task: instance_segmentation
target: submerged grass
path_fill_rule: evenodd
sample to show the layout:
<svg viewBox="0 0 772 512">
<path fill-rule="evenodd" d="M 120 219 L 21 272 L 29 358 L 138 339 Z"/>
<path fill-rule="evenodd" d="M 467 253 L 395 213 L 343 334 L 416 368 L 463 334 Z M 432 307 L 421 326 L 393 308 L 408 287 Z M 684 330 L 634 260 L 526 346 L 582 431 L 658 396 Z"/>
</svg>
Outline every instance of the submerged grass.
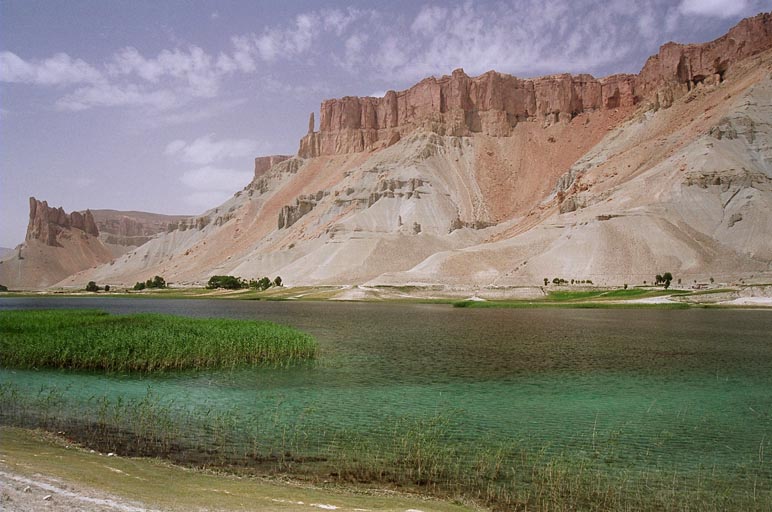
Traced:
<svg viewBox="0 0 772 512">
<path fill-rule="evenodd" d="M 243 367 L 264 364 L 279 364 L 314 358 L 317 345 L 312 336 L 292 328 L 268 322 L 225 319 L 196 319 L 156 314 L 112 315 L 96 310 L 37 310 L 33 311 L 0 311 L 0 366 L 28 368 L 46 367 L 71 369 L 144 372 L 170 370 Z"/>
<path fill-rule="evenodd" d="M 478 501 L 496 510 L 593 510 L 686 511 L 769 510 L 772 503 L 772 472 L 762 454 L 772 442 L 762 438 L 758 453 L 738 465 L 679 467 L 663 466 L 655 446 L 637 438 L 637 443 L 620 443 L 621 431 L 578 432 L 571 442 L 555 440 L 539 446 L 526 439 L 485 438 L 467 442 L 457 440 L 454 434 L 458 428 L 452 411 L 425 418 L 400 417 L 370 433 L 314 427 L 307 411 L 277 410 L 223 410 L 218 413 L 182 407 L 153 393 L 149 387 L 146 396 L 132 399 L 93 397 L 86 403 L 73 403 L 60 388 L 42 387 L 31 395 L 12 384 L 0 384 L 0 424 L 29 428 L 41 427 L 101 451 L 129 455 L 162 456 L 178 463 L 207 468 L 220 468 L 239 473 L 288 474 L 316 482 L 358 483 L 419 491 L 442 497 Z"/>
</svg>

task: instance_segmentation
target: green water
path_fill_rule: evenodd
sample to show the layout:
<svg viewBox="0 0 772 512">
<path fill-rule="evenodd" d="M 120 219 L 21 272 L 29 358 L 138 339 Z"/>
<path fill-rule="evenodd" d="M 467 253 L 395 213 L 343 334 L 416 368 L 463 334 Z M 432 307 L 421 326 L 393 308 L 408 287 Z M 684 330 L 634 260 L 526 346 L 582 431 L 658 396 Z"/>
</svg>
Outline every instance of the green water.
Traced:
<svg viewBox="0 0 772 512">
<path fill-rule="evenodd" d="M 770 502 L 772 443 L 772 312 L 727 310 L 458 309 L 443 305 L 80 299 L 2 299 L 0 308 L 98 307 L 117 314 L 150 311 L 187 315 L 264 319 L 292 325 L 313 334 L 322 346 L 318 362 L 291 368 L 167 374 L 160 376 L 110 375 L 0 369 L 0 384 L 16 393 L 9 400 L 41 407 L 48 395 L 53 415 L 97 416 L 99 399 L 136 403 L 151 394 L 175 426 L 175 435 L 202 446 L 215 445 L 239 454 L 250 441 L 273 453 L 287 449 L 334 458 L 339 451 L 355 450 L 377 459 L 396 461 L 393 451 L 419 443 L 436 450 L 451 450 L 439 464 L 454 465 L 455 475 L 467 475 L 483 454 L 507 446 L 506 464 L 513 466 L 526 455 L 530 464 L 562 462 L 599 474 L 629 479 L 654 477 L 657 487 L 671 481 L 676 493 L 699 487 L 701 491 L 743 496 L 763 510 Z"/>
</svg>

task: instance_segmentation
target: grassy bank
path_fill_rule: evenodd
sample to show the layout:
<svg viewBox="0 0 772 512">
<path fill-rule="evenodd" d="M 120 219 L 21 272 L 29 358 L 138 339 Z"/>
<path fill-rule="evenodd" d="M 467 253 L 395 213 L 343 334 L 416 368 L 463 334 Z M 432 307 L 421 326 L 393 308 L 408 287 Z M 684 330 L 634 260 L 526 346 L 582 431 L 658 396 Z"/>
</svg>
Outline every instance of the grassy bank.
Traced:
<svg viewBox="0 0 772 512">
<path fill-rule="evenodd" d="M 621 289 L 609 290 L 565 290 L 551 291 L 543 298 L 535 300 L 497 300 L 481 301 L 467 300 L 454 302 L 453 307 L 470 308 L 532 308 L 545 307 L 602 309 L 623 308 L 647 308 L 670 309 L 682 309 L 690 307 L 689 303 L 677 302 L 632 302 L 639 299 L 648 299 L 665 296 L 688 296 L 692 292 L 684 290 L 674 290 L 668 291 L 660 289 L 637 288 Z"/>
<path fill-rule="evenodd" d="M 0 311 L 0 366 L 27 368 L 56 368 L 115 371 L 147 371 L 241 367 L 263 364 L 278 364 L 313 358 L 316 350 L 316 342 L 312 337 L 293 328 L 268 322 L 225 319 L 196 319 L 157 314 L 112 315 L 96 310 L 43 310 L 39 311 Z"/>
<path fill-rule="evenodd" d="M 465 442 L 453 437 L 459 426 L 452 411 L 425 418 L 398 417 L 367 433 L 326 426 L 313 428 L 309 412 L 280 408 L 247 412 L 239 408 L 214 414 L 197 409 L 181 408 L 149 391 L 146 397 L 132 400 L 97 398 L 76 406 L 57 388 L 44 388 L 30 397 L 14 385 L 0 385 L 0 424 L 29 428 L 40 427 L 97 450 L 125 455 L 160 456 L 183 465 L 244 475 L 290 476 L 314 484 L 341 484 L 424 493 L 447 499 L 485 503 L 495 510 L 531 510 L 754 511 L 769 510 L 772 503 L 772 481 L 768 462 L 754 452 L 740 465 L 663 466 L 658 443 L 678 445 L 678 437 L 669 435 L 648 441 L 625 438 L 636 433 L 618 429 L 578 431 L 568 438 L 534 445 L 526 439 L 488 438 Z M 757 448 L 761 454 L 770 443 L 763 439 Z"/>
<path fill-rule="evenodd" d="M 66 494 L 73 492 L 86 499 L 70 499 L 70 506 L 86 509 L 93 504 L 93 492 L 107 493 L 109 498 L 120 503 L 141 504 L 141 508 L 175 511 L 204 510 L 245 510 L 244 504 L 249 503 L 252 510 L 284 512 L 327 509 L 396 511 L 417 510 L 428 512 L 465 512 L 475 508 L 412 496 L 372 491 L 364 492 L 349 488 L 333 487 L 318 488 L 302 482 L 260 478 L 238 478 L 220 473 L 193 471 L 155 459 L 111 457 L 81 449 L 59 437 L 36 431 L 0 427 L 0 445 L 3 456 L 0 467 L 5 472 L 26 479 L 17 485 L 20 503 L 43 502 L 43 495 L 53 495 L 53 501 L 61 506 Z M 33 482 L 40 482 L 47 486 L 38 490 Z M 4 502 L 11 510 L 15 502 Z M 31 483 L 33 488 L 22 491 Z"/>
</svg>

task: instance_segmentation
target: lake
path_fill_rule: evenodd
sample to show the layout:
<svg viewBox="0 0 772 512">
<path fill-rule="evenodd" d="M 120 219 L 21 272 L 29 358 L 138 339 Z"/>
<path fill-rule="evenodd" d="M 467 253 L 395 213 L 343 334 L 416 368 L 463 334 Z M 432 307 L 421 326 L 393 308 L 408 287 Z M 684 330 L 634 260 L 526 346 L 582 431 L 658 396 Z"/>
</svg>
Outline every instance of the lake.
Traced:
<svg viewBox="0 0 772 512">
<path fill-rule="evenodd" d="M 66 427 L 68 421 L 112 422 L 113 431 L 149 431 L 163 423 L 165 431 L 144 437 L 182 452 L 182 441 L 197 450 L 195 460 L 249 459 L 300 473 L 322 473 L 363 481 L 406 483 L 465 494 L 506 505 L 530 500 L 534 489 L 556 489 L 599 486 L 612 506 L 636 505 L 632 493 L 652 508 L 661 505 L 684 508 L 766 508 L 772 500 L 772 322 L 772 311 L 700 309 L 469 309 L 438 305 L 318 302 L 84 298 L 0 299 L 0 309 L 97 308 L 113 313 L 157 312 L 191 316 L 271 320 L 310 332 L 321 344 L 317 362 L 282 368 L 134 375 L 0 369 L 6 423 Z M 563 483 L 551 481 L 553 470 L 562 472 Z"/>
</svg>

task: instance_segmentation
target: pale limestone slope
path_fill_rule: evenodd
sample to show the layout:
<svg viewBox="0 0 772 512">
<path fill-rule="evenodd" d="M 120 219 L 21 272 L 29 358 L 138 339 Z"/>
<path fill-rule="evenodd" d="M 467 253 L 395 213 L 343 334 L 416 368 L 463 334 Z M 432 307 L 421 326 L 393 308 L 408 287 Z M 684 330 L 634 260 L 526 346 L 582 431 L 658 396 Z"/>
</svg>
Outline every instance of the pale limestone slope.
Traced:
<svg viewBox="0 0 772 512">
<path fill-rule="evenodd" d="M 537 122 L 520 123 L 509 137 L 454 137 L 421 130 L 381 151 L 301 159 L 295 158 L 274 166 L 224 204 L 193 220 L 190 229 L 163 234 L 111 264 L 67 278 L 60 286 L 77 286 L 88 280 L 129 285 L 158 273 L 174 283 L 199 284 L 215 274 L 232 274 L 248 278 L 281 275 L 288 284 L 359 284 L 387 272 L 406 271 L 435 253 L 478 244 L 523 218 L 539 204 L 565 169 L 607 133 L 608 128 L 630 113 L 626 110 L 584 113 L 571 121 L 545 127 Z M 279 227 L 280 216 L 292 217 L 292 224 Z"/>
<path fill-rule="evenodd" d="M 434 255 L 408 272 L 382 275 L 369 284 L 423 283 L 480 286 L 534 285 L 544 278 L 591 279 L 597 284 L 639 283 L 667 270 L 690 282 L 714 276 L 729 279 L 771 274 L 772 248 L 772 81 L 769 52 L 737 68 L 727 81 L 717 86 L 697 88 L 668 109 L 645 112 L 616 129 L 573 167 L 561 184 L 561 195 L 546 203 L 547 217 L 531 230 L 493 243 Z"/>
</svg>

